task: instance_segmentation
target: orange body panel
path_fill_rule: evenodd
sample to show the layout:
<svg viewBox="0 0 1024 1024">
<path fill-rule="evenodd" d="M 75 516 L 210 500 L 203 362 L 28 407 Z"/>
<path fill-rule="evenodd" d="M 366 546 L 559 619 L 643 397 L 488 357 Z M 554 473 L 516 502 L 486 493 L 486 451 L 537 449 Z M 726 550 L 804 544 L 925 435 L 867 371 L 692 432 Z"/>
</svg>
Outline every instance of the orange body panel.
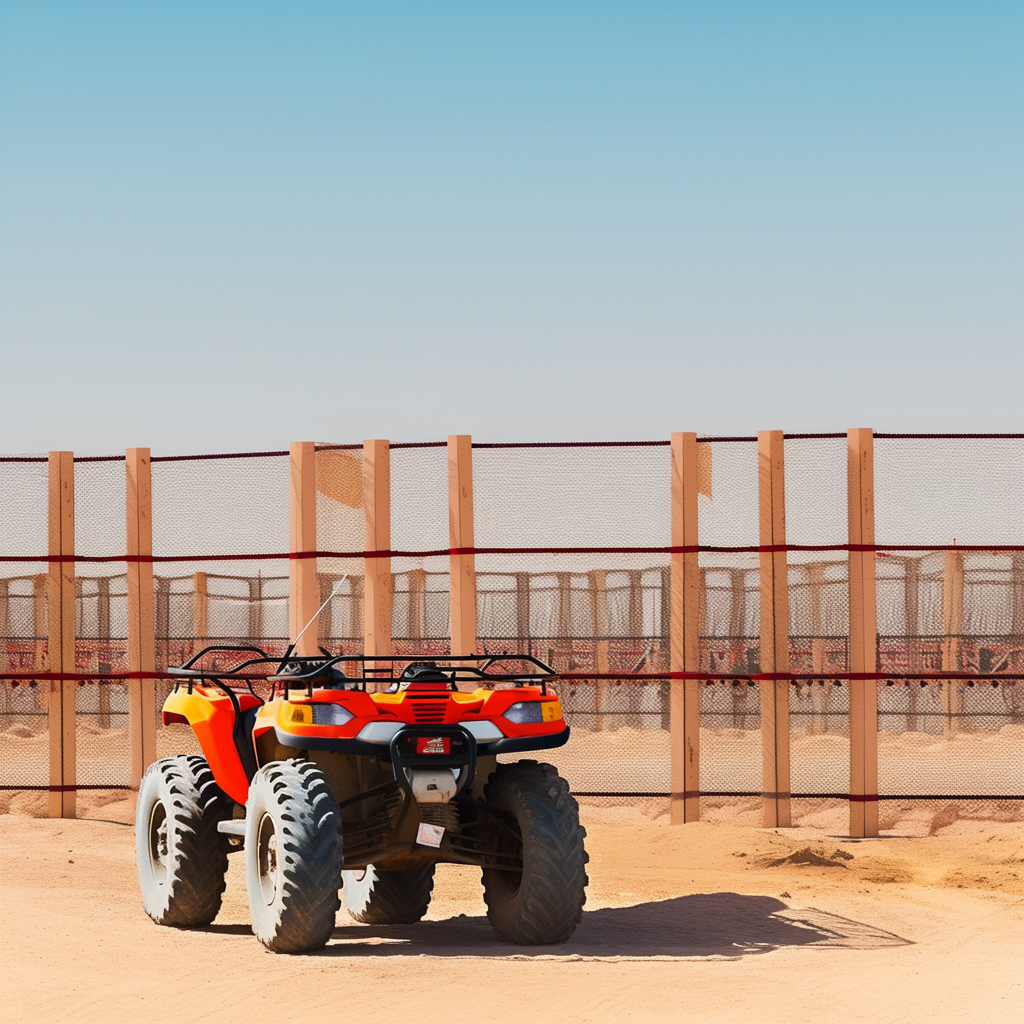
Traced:
<svg viewBox="0 0 1024 1024">
<path fill-rule="evenodd" d="M 184 686 L 168 695 L 162 711 L 184 716 L 194 731 L 216 781 L 222 790 L 236 802 L 244 804 L 248 793 L 248 780 L 234 742 L 235 713 L 229 698 L 215 689 L 196 685 L 190 695 Z M 252 694 L 238 694 L 239 705 L 243 712 L 257 706 L 259 702 Z"/>
</svg>

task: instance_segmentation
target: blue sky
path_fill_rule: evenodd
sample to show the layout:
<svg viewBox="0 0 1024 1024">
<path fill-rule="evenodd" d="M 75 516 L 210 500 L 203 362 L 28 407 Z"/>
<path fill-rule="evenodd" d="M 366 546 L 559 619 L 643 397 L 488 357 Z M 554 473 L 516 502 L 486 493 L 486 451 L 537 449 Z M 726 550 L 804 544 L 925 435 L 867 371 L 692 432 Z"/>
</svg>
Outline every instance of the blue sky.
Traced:
<svg viewBox="0 0 1024 1024">
<path fill-rule="evenodd" d="M 282 448 L 291 440 L 434 439 L 457 431 L 484 440 L 659 438 L 674 430 L 742 434 L 759 429 L 953 431 L 1022 430 L 1024 5 L 1017 3 L 283 3 L 6 3 L 0 6 L 0 449 L 11 452 L 70 448 L 85 455 L 147 444 L 159 453 Z"/>
</svg>

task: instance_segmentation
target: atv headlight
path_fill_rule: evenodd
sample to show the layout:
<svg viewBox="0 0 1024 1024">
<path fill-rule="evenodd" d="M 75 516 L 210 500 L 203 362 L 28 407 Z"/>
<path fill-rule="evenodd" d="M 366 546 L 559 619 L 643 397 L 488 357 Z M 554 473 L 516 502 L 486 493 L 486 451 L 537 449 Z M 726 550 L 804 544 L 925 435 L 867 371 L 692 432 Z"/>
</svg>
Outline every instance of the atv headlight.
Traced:
<svg viewBox="0 0 1024 1024">
<path fill-rule="evenodd" d="M 335 703 L 312 703 L 312 721 L 314 725 L 341 726 L 352 720 L 354 715 L 345 708 Z"/>
<path fill-rule="evenodd" d="M 516 724 L 535 724 L 543 721 L 540 702 L 518 702 L 511 705 L 504 713 L 503 717 Z"/>
<path fill-rule="evenodd" d="M 558 700 L 552 701 L 540 701 L 518 702 L 512 705 L 504 712 L 503 717 L 516 724 L 535 724 L 560 720 L 563 716 L 561 706 Z"/>
</svg>

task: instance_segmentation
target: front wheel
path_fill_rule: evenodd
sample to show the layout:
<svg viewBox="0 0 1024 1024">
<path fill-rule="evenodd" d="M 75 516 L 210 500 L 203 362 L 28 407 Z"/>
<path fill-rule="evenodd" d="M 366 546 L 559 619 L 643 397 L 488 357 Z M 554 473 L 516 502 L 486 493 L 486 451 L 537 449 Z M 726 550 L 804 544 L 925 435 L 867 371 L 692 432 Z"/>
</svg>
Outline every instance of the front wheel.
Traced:
<svg viewBox="0 0 1024 1024">
<path fill-rule="evenodd" d="M 508 941 L 526 945 L 559 943 L 568 940 L 581 918 L 588 880 L 584 867 L 589 859 L 584 847 L 585 830 L 579 823 L 578 806 L 565 781 L 552 765 L 527 760 L 500 766 L 485 787 L 485 803 L 513 818 L 521 835 L 522 871 L 487 869 L 483 871 L 484 894 L 489 920 L 500 936 Z"/>
<path fill-rule="evenodd" d="M 320 949 L 330 938 L 340 904 L 338 894 L 341 879 L 342 851 L 338 805 L 328 779 L 314 763 L 299 759 L 269 763 L 257 772 L 250 785 L 246 809 L 245 849 L 247 884 L 253 930 L 258 939 L 272 952 L 291 953 Z"/>
<path fill-rule="evenodd" d="M 153 763 L 142 778 L 137 801 L 135 833 L 137 866 L 144 910 L 157 924 L 184 927 L 202 926 L 212 922 L 220 909 L 228 863 L 229 838 L 216 830 L 219 821 L 231 818 L 234 804 L 218 787 L 205 759 L 199 755 L 164 758 Z"/>
</svg>

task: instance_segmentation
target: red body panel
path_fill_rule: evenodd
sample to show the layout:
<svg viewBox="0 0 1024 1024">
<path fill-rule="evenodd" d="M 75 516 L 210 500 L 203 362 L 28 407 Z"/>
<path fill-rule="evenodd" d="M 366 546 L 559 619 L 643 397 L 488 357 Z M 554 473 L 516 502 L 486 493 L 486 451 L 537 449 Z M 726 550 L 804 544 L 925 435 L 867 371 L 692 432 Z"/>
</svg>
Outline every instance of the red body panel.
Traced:
<svg viewBox="0 0 1024 1024">
<path fill-rule="evenodd" d="M 337 691 L 319 690 L 310 698 L 293 694 L 289 702 L 279 700 L 266 704 L 259 712 L 253 734 L 257 737 L 275 725 L 295 736 L 353 738 L 371 721 L 393 720 L 412 725 L 450 725 L 474 721 L 493 721 L 507 738 L 518 738 L 560 734 L 566 726 L 561 715 L 551 722 L 516 724 L 501 716 L 512 704 L 522 702 L 558 702 L 550 688 L 545 696 L 539 686 L 504 690 L 477 690 L 471 693 L 452 691 L 445 686 L 426 690 L 431 684 L 414 685 L 408 689 L 393 693 L 368 694 L 361 691 Z M 289 720 L 289 707 L 317 702 L 336 703 L 343 706 L 356 717 L 342 726 L 305 724 Z"/>
</svg>

